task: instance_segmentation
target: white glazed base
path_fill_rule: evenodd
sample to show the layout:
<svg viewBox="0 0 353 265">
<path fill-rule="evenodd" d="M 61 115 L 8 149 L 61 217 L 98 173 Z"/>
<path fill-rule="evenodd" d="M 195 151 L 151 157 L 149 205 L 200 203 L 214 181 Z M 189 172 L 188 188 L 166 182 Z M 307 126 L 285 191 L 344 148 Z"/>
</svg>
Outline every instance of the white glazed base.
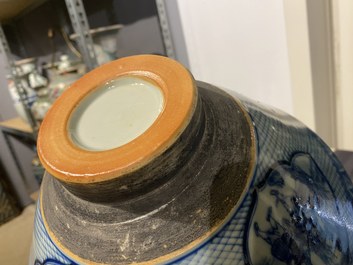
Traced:
<svg viewBox="0 0 353 265">
<path fill-rule="evenodd" d="M 156 120 L 163 109 L 164 103 L 164 99 L 162 91 L 156 86 L 151 83 L 140 78 L 132 77 L 121 77 L 107 82 L 85 98 L 73 113 L 69 123 L 69 129 L 71 137 L 75 144 L 85 149 L 93 151 L 100 151 L 107 150 L 119 147 L 133 140 L 147 130 Z"/>
</svg>

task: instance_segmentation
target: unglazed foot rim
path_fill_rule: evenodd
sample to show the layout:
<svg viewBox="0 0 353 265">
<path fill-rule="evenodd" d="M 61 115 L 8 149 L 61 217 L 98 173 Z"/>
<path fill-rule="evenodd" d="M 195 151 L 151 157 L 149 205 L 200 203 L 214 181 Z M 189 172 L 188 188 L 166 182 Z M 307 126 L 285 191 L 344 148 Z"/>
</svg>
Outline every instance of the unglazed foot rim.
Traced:
<svg viewBox="0 0 353 265">
<path fill-rule="evenodd" d="M 197 94 L 194 81 L 190 73 L 181 65 L 175 61 L 165 57 L 150 55 L 141 55 L 121 59 L 104 65 L 90 72 L 74 83 L 53 105 L 42 124 L 38 137 L 38 155 L 45 169 L 55 177 L 65 182 L 76 183 L 93 183 L 110 180 L 133 171 L 145 165 L 155 157 L 159 155 L 174 143 L 176 138 L 182 133 L 189 122 L 195 109 Z M 164 99 L 164 108 L 151 127 L 131 141 L 117 148 L 97 152 L 81 148 L 71 140 L 68 131 L 70 117 L 82 100 L 99 86 L 114 78 L 131 77 L 143 79 L 157 86 L 162 90 Z"/>
</svg>

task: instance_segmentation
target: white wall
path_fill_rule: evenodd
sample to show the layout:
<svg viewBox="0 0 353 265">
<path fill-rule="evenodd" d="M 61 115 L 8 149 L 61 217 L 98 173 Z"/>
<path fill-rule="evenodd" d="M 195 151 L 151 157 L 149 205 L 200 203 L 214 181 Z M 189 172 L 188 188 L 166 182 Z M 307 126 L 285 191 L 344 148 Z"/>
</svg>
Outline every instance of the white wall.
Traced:
<svg viewBox="0 0 353 265">
<path fill-rule="evenodd" d="M 247 1 L 243 0 L 178 0 L 179 11 L 188 55 L 190 68 L 196 79 L 212 83 L 238 92 L 246 96 L 272 105 L 292 114 L 293 110 L 291 84 L 283 1 L 273 0 L 266 1 L 258 0 Z"/>
<path fill-rule="evenodd" d="M 342 149 L 353 150 L 353 72 L 353 1 L 349 0 L 335 1 L 332 7 L 333 8 L 335 55 L 335 79 L 337 115 L 337 124 L 338 148 Z"/>
<path fill-rule="evenodd" d="M 314 99 L 311 65 L 309 38 L 308 19 L 306 0 L 284 0 L 284 11 L 286 26 L 287 44 L 289 59 L 293 106 L 293 115 L 296 117 L 313 130 L 315 130 Z"/>
</svg>

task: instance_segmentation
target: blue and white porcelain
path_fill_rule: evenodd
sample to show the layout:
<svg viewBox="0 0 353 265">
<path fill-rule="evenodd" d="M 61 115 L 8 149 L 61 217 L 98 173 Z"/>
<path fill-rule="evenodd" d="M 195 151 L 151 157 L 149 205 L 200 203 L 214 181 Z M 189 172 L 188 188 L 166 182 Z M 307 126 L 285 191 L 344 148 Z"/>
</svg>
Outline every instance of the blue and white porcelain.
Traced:
<svg viewBox="0 0 353 265">
<path fill-rule="evenodd" d="M 37 205 L 32 256 L 28 264 L 235 264 L 269 265 L 274 264 L 353 264 L 353 186 L 349 177 L 332 151 L 318 136 L 296 119 L 280 111 L 249 100 L 232 92 L 222 90 L 206 83 L 191 81 L 191 89 L 195 89 L 195 99 L 191 115 L 182 131 L 162 153 L 154 157 L 143 166 L 126 173 L 129 177 L 113 180 L 121 182 L 115 185 L 103 181 L 91 185 L 98 193 L 86 186 L 57 177 L 46 159 L 47 173 L 44 177 L 40 200 Z M 111 66 L 125 68 L 132 64 L 140 71 L 144 70 L 161 76 L 168 83 L 169 79 L 155 69 L 157 63 L 166 64 L 169 72 L 180 65 L 172 60 L 157 56 L 136 56 L 113 62 Z M 93 76 L 105 70 L 104 66 L 88 74 Z M 42 161 L 50 156 L 39 153 Z M 49 140 L 43 133 L 39 141 Z M 145 69 L 147 61 L 152 64 L 152 68 Z M 133 180 L 135 174 L 144 181 Z M 63 100 L 52 108 L 61 107 Z M 180 78 L 186 78 L 182 73 Z"/>
</svg>

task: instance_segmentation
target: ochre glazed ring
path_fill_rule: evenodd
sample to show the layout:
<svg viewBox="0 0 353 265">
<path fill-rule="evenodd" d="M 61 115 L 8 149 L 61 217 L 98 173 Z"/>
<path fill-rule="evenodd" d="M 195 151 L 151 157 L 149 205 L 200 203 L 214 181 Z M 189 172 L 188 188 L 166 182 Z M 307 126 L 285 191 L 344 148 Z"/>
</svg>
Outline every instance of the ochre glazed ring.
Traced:
<svg viewBox="0 0 353 265">
<path fill-rule="evenodd" d="M 147 164 L 173 144 L 175 140 L 185 129 L 193 114 L 197 99 L 197 92 L 194 80 L 190 73 L 177 62 L 162 56 L 141 55 L 120 59 L 104 65 L 90 72 L 81 78 L 62 94 L 49 111 L 41 126 L 38 137 L 38 155 L 45 169 L 52 175 L 65 182 L 76 183 L 95 183 L 113 179 L 135 170 Z M 101 151 L 92 151 L 83 149 L 73 143 L 68 132 L 68 126 L 71 115 L 83 99 L 101 85 L 110 80 L 124 76 L 132 76 L 145 79 L 160 88 L 164 97 L 164 108 L 153 124 L 142 134 L 130 142 L 117 148 Z"/>
</svg>

